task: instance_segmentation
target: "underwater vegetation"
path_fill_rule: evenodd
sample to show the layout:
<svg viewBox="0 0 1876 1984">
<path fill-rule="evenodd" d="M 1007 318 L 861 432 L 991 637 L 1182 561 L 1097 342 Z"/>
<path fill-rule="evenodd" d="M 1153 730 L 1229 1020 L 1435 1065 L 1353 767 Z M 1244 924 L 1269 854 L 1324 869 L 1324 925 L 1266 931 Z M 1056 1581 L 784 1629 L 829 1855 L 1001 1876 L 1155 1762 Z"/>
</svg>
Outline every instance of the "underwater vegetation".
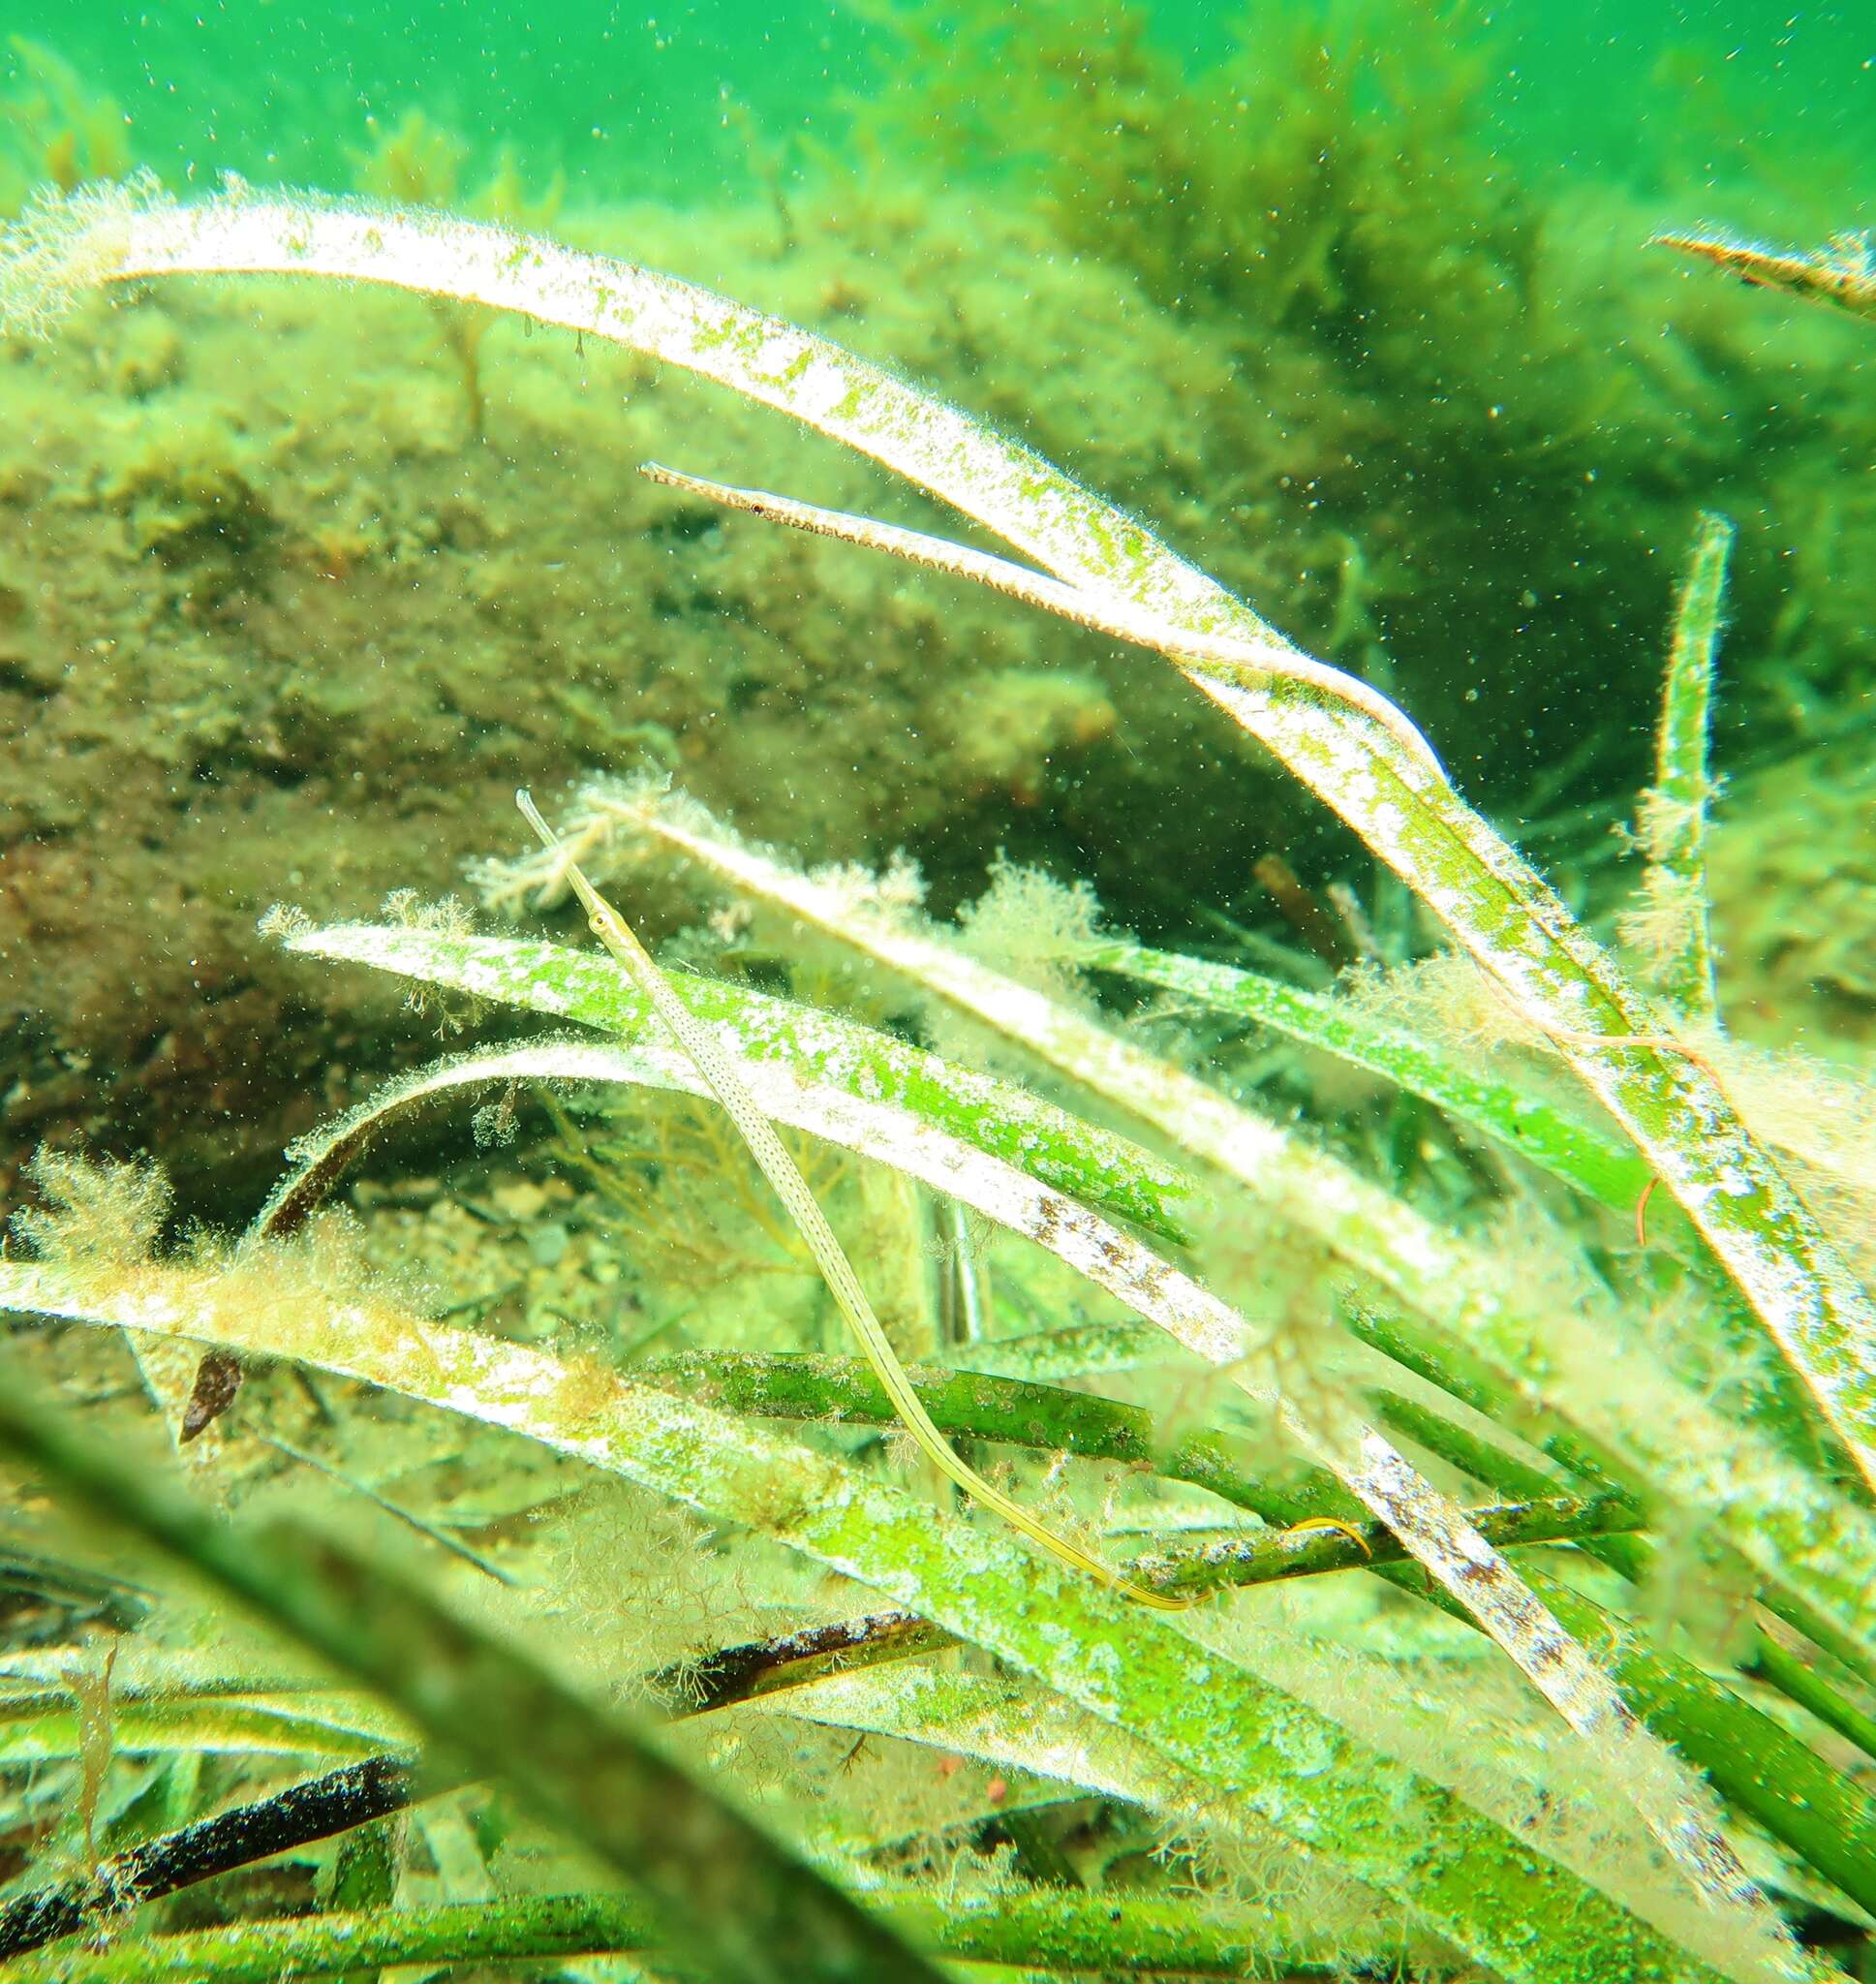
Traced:
<svg viewBox="0 0 1876 1984">
<path fill-rule="evenodd" d="M 486 848 L 487 822 L 520 779 L 556 784 L 580 767 L 685 764 L 707 796 L 766 791 L 765 827 L 849 858 L 890 842 L 934 843 L 962 810 L 997 820 L 1049 813 L 1093 760 L 1119 780 L 1135 759 L 1096 667 L 988 604 L 947 615 L 933 600 L 864 573 L 823 590 L 815 554 L 784 541 L 751 558 L 730 551 L 697 504 L 621 484 L 622 465 L 674 448 L 692 402 L 669 380 L 596 378 L 592 358 L 458 306 L 299 294 L 259 355 L 226 318 L 156 293 L 56 345 L 12 345 L 4 367 L 7 551 L 0 576 L 0 704 L 23 757 L 0 795 L 9 858 L 0 898 L 5 972 L 7 1160 L 66 1125 L 124 1151 L 143 1142 L 206 1193 L 237 1191 L 256 1162 L 311 1122 L 355 1069 L 384 1069 L 412 1047 L 395 1003 L 365 1000 L 328 1029 L 252 931 L 255 917 L 284 887 L 278 852 L 368 905 L 410 880 L 410 844 L 442 875 Z M 815 262 L 777 268 L 771 216 L 757 211 L 714 230 L 712 250 L 800 315 L 816 315 L 828 274 Z M 136 899 L 163 903 L 159 941 L 118 944 L 121 925 L 84 906 Z M 681 216 L 647 208 L 630 232 L 679 262 L 696 233 Z M 986 316 L 1012 304 L 1030 249 L 1007 239 Z M 960 225 L 929 279 L 986 251 Z M 357 823 L 379 807 L 414 838 L 402 849 Z M 527 173 L 507 219 L 546 197 Z M 997 718 L 965 722 L 959 691 Z M 856 469 L 830 490 L 864 500 Z"/>
<path fill-rule="evenodd" d="M 49 182 L 69 192 L 87 180 L 115 178 L 130 170 L 134 160 L 127 132 L 129 121 L 116 102 L 92 88 L 56 50 L 16 34 L 8 38 L 4 69 L 0 71 L 0 215 L 15 215 L 34 187 Z"/>
<path fill-rule="evenodd" d="M 1876 317 L 1876 234 L 1865 231 L 1836 234 L 1823 249 L 1806 253 L 1781 252 L 1714 236 L 1666 233 L 1656 237 L 1657 244 L 1706 263 L 1748 284 L 1815 301 L 1856 317 Z"/>
<path fill-rule="evenodd" d="M 1137 518 L 981 417 L 786 319 L 686 280 L 509 225 L 409 204 L 234 188 L 178 204 L 147 179 L 40 196 L 0 242 L 0 305 L 35 336 L 68 336 L 97 291 L 198 295 L 261 337 L 293 295 L 344 281 L 562 326 L 840 441 L 990 533 L 1017 558 L 903 520 L 645 463 L 649 484 L 746 537 L 911 568 L 1153 657 L 1344 824 L 1390 878 L 1316 907 L 1364 967 L 1335 983 L 1268 942 L 1230 960 L 1134 943 L 1087 885 L 1004 860 L 988 893 L 946 919 L 914 863 L 801 865 L 673 782 L 671 763 L 592 780 L 469 877 L 484 907 L 551 912 L 570 896 L 599 941 L 550 942 L 402 896 L 379 923 L 262 922 L 285 971 L 345 964 L 408 987 L 467 1042 L 299 1137 L 275 1191 L 238 1236 L 178 1230 L 150 1160 L 33 1160 L 0 1297 L 17 1332 L 0 1419 L 41 1643 L 0 1660 L 18 1822 L 37 1849 L 0 1902 L 0 1950 L 15 1975 L 345 1973 L 621 1952 L 654 1975 L 914 1979 L 994 1964 L 1044 1975 L 1489 1974 L 1512 1980 L 1830 1977 L 1876 1906 L 1876 1314 L 1866 1269 L 1875 1103 L 1851 1070 L 1731 1038 L 1707 888 L 1715 664 L 1737 531 L 1703 511 L 1674 608 L 1620 951 L 1599 942 L 1450 778 L 1429 732 L 1344 658 L 1318 659 Z M 665 1117 L 639 1156 L 621 1100 L 600 1105 L 592 1210 L 560 1179 L 502 1183 L 475 1259 L 532 1297 L 430 1288 L 450 1209 L 441 1196 L 354 1232 L 330 1201 L 366 1151 L 422 1108 L 473 1104 L 492 1147 L 514 1138 L 541 1087 L 563 1146 L 585 1136 L 593 1094 L 722 1109 L 786 1218 L 746 1173 L 724 1189 L 832 1297 L 776 1310 L 740 1277 L 740 1315 L 644 1266 L 554 1322 L 545 1275 L 562 1295 L 678 1163 Z M 660 862 L 682 864 L 717 912 L 663 966 L 619 908 Z M 227 1887 L 213 1927 L 185 1899 L 282 1852 L 299 1884 Z M 1129 1026 L 1090 983 L 1127 982 L 1165 995 Z M 1323 1100 L 1306 1127 L 1273 1104 L 1306 1074 Z"/>
<path fill-rule="evenodd" d="M 1478 9 L 1442 0 L 1246 11 L 1231 53 L 1195 71 L 1155 41 L 1145 11 L 1123 11 L 1094 39 L 1069 0 L 1025 10 L 1019 61 L 1007 12 L 969 0 L 881 12 L 907 39 L 909 70 L 928 79 L 861 113 L 885 171 L 930 158 L 958 177 L 970 157 L 1006 161 L 1004 197 L 1035 202 L 1065 244 L 1135 278 L 1156 307 L 1197 331 L 1229 380 L 1211 401 L 1218 427 L 1203 465 L 1177 463 L 1209 508 L 1208 551 L 1233 588 L 1272 601 L 1319 652 L 1395 673 L 1430 728 L 1491 670 L 1497 743 L 1464 767 L 1487 785 L 1528 766 L 1510 740 L 1551 731 L 1547 698 L 1556 682 L 1645 694 L 1653 616 L 1632 588 L 1691 504 L 1723 500 L 1743 513 L 1784 518 L 1787 540 L 1867 449 L 1867 404 L 1854 332 L 1823 339 L 1837 381 L 1815 375 L 1788 327 L 1773 353 L 1754 348 L 1753 313 L 1700 307 L 1633 252 L 1658 223 L 1610 188 L 1542 182 L 1509 157 L 1484 108 L 1503 53 Z M 1777 574 L 1747 543 L 1734 573 L 1734 620 L 1756 652 L 1776 607 Z M 1799 666 L 1815 680 L 1855 683 L 1866 650 L 1855 615 Z M 1575 771 L 1578 791 L 1638 776 L 1612 728 Z M 1797 363 L 1806 387 L 1777 412 L 1746 383 L 1759 364 Z M 1305 586 L 1272 552 L 1305 546 Z M 1125 468 L 1095 479 L 1131 501 Z M 1681 84 L 1684 115 L 1700 116 L 1700 97 Z M 973 86 L 985 71 L 1008 78 L 995 91 Z"/>
<path fill-rule="evenodd" d="M 47 344 L 10 338 L 0 369 L 0 720 L 21 736 L 20 777 L 0 789 L 0 947 L 22 967 L 0 974 L 0 1169 L 48 1135 L 161 1154 L 194 1200 L 235 1217 L 257 1162 L 422 1045 L 370 990 L 331 1011 L 252 932 L 283 885 L 342 915 L 479 853 L 518 782 L 544 793 L 582 772 L 658 764 L 751 831 L 828 859 L 918 858 L 947 910 L 977 892 L 996 851 L 1088 879 L 1118 918 L 1169 943 L 1210 942 L 1214 915 L 1285 939 L 1258 863 L 1275 854 L 1312 891 L 1368 884 L 1360 843 L 1310 815 L 1212 709 L 1096 635 L 780 536 L 726 532 L 711 504 L 635 478 L 641 459 L 685 459 L 695 391 L 667 370 L 449 301 L 295 290 L 259 339 L 195 295 L 150 288 Z M 1003 61 L 996 9 L 888 16 L 887 37 L 935 36 L 955 59 L 908 63 L 855 114 L 856 142 L 713 209 L 561 204 L 549 165 L 494 136 L 472 148 L 437 106 L 395 104 L 334 138 L 357 191 L 470 210 L 667 266 L 836 335 L 999 420 L 1165 532 L 1320 658 L 1396 692 L 1479 802 L 1519 829 L 1603 915 L 1623 888 L 1610 833 L 1646 771 L 1644 728 L 1676 547 L 1704 505 L 1739 519 L 1729 597 L 1737 675 L 1721 714 L 1730 771 L 1838 743 L 1870 656 L 1876 512 L 1853 465 L 1876 448 L 1861 326 L 1739 294 L 1635 246 L 1663 217 L 1608 189 L 1541 185 L 1499 151 L 1476 106 L 1477 45 L 1421 0 L 1380 0 L 1306 38 L 1280 9 L 1247 17 L 1238 50 L 1191 75 L 1172 67 L 1129 9 L 1071 66 L 1072 11 L 1035 9 L 1036 61 Z M 929 526 L 921 504 L 739 406 L 714 412 L 724 460 L 763 459 L 774 481 Z M 46 147 L 104 93 L 77 82 L 73 111 L 21 81 L 44 109 L 18 183 L 46 179 Z M 1182 863 L 1112 822 L 1171 808 L 1192 823 Z M 991 189 L 956 170 L 975 133 L 1007 169 Z M 1735 948 L 1734 1012 L 1756 1026 L 1761 986 Z M 93 905 L 160 903 L 154 942 Z M 647 905 L 654 935 L 690 914 L 677 890 Z M 1743 810 L 1720 841 L 1759 839 Z"/>
<path fill-rule="evenodd" d="M 1341 1977 L 1695 1981 L 1861 1975 L 1876 1899 L 1876 1093 L 1857 1058 L 1871 1010 L 1866 751 L 1836 704 L 1842 601 L 1770 623 L 1742 509 L 1821 478 L 1815 453 L 1707 431 L 1720 377 L 1751 395 L 1750 298 L 1621 244 L 1690 328 L 1619 374 L 1553 279 L 1594 264 L 1534 194 L 1481 172 L 1467 63 L 1431 49 L 1459 10 L 1406 1 L 1311 38 L 1267 23 L 1215 72 L 1179 73 L 1129 24 L 1078 64 L 1066 12 L 1036 11 L 1046 59 L 997 107 L 955 86 L 999 65 L 1008 17 L 985 7 L 887 16 L 894 32 L 976 51 L 858 117 L 875 163 L 724 221 L 707 249 L 670 213 L 565 217 L 512 159 L 471 196 L 461 142 L 420 110 L 372 135 L 351 199 L 243 187 L 178 202 L 146 174 L 46 185 L 0 233 L 0 403 L 31 441 L 1 460 L 0 680 L 18 774 L 2 794 L 18 1194 L 0 1262 L 0 1977 Z M 1589 735 L 1552 788 L 1606 828 L 1620 775 L 1628 867 L 1584 863 L 1554 888 L 1480 802 L 1531 680 L 1435 662 L 1551 603 L 1566 658 L 1586 547 L 1618 613 L 1649 614 L 1646 665 L 1597 673 L 1618 744 Z M 1013 120 L 1007 206 L 900 191 L 893 162 L 981 113 Z M 1721 790 L 1713 741 L 1741 700 L 1763 745 L 1804 743 L 1822 790 L 1776 763 Z M 1787 310 L 1797 376 L 1823 380 L 1864 325 Z M 1317 172 L 1301 189 L 1269 121 L 1308 74 Z M 1353 855 L 1327 865 L 1279 832 L 1303 787 Z M 1510 492 L 1574 516 L 1478 549 Z M 1249 854 L 1282 923 L 1236 915 Z M 31 1145 L 93 1110 L 112 1146 Z M 1721 645 L 1784 656 L 1736 692 Z M 256 1210 L 256 1163 L 288 1125 L 285 1172 Z"/>
</svg>

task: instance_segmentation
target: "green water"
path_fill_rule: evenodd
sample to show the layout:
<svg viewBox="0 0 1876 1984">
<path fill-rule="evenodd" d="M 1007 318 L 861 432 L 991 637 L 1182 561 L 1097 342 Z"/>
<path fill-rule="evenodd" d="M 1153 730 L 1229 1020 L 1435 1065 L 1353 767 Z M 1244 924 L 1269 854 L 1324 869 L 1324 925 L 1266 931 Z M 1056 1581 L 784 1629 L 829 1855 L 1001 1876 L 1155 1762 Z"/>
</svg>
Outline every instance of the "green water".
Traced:
<svg viewBox="0 0 1876 1984">
<path fill-rule="evenodd" d="M 139 151 L 170 175 L 201 181 L 226 169 L 257 178 L 325 181 L 342 172 L 347 146 L 364 143 L 366 123 L 419 104 L 486 143 L 504 136 L 566 166 L 581 187 L 606 198 L 640 186 L 706 193 L 742 169 L 741 144 L 723 136 L 724 102 L 746 106 L 773 140 L 791 135 L 840 146 L 849 93 L 916 85 L 870 11 L 835 5 L 475 8 L 445 0 L 391 7 L 312 7 L 257 1 L 210 8 L 124 8 L 84 0 L 19 0 L 7 11 L 10 30 L 57 46 L 113 92 L 132 121 Z M 1721 112 L 1786 165 L 1861 156 L 1876 108 L 1876 38 L 1861 8 L 1669 4 L 1638 9 L 1619 0 L 1550 0 L 1550 4 L 1468 11 L 1452 32 L 1489 39 L 1494 54 L 1484 96 L 1500 140 L 1522 168 L 1610 173 L 1641 185 L 1693 185 L 1726 160 Z M 1152 36 L 1194 64 L 1217 59 L 1246 16 L 1228 6 L 1165 4 L 1150 9 Z M 1091 46 L 1118 31 L 1114 9 L 1082 9 Z M 1248 11 L 1275 17 L 1336 12 L 1305 0 Z"/>
</svg>

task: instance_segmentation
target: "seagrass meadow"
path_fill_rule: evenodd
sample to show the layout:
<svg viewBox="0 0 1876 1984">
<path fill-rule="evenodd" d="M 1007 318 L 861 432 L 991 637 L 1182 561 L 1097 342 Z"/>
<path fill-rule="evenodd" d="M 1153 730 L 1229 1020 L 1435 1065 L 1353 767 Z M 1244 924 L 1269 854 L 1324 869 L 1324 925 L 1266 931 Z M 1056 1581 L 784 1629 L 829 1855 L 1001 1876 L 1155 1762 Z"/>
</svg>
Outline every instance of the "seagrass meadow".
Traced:
<svg viewBox="0 0 1876 1984">
<path fill-rule="evenodd" d="M 1856 14 L 1691 6 L 1669 27 L 1596 5 L 1513 21 L 1454 0 L 1324 0 L 1246 10 L 884 1 L 630 19 L 593 0 L 475 21 L 429 4 L 195 18 L 68 2 L 19 13 L 0 87 L 0 1980 L 1238 1979 L 1671 1984 L 1876 1976 L 1876 278 L 1872 51 Z"/>
</svg>

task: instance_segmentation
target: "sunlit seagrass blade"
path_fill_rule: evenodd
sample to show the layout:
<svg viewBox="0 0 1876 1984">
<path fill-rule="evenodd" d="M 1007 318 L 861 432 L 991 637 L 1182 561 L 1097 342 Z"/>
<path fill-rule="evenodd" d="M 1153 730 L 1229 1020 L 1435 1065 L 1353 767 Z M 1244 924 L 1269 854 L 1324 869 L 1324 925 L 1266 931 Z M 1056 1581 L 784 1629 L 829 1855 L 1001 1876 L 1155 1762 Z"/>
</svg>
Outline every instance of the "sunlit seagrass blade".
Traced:
<svg viewBox="0 0 1876 1984">
<path fill-rule="evenodd" d="M 49 193 L 0 233 L 0 325 L 43 335 L 87 292 L 104 285 L 171 276 L 266 272 L 364 282 L 493 306 L 616 342 L 720 383 L 869 454 L 988 527 L 1064 582 L 1187 636 L 1282 643 L 1256 613 L 1130 516 L 982 420 L 799 326 L 650 269 L 509 230 L 394 205 L 231 188 L 217 199 L 177 206 L 150 180 L 66 199 Z M 1273 669 L 1233 679 L 1218 667 L 1186 666 L 1186 676 L 1364 837 L 1374 855 L 1407 883 L 1605 1104 L 1721 1261 L 1803 1385 L 1871 1496 L 1876 1498 L 1876 1304 L 1699 1060 L 1666 1039 L 1659 1014 L 1525 861 L 1390 728 L 1348 721 L 1348 706 Z"/>
<path fill-rule="evenodd" d="M 1307 658 L 1269 629 L 1261 640 L 1194 635 L 1172 628 L 1114 598 L 1098 596 L 1004 558 L 928 534 L 851 513 L 832 511 L 770 492 L 732 485 L 647 462 L 640 472 L 654 482 L 800 530 L 879 550 L 933 570 L 970 579 L 1096 632 L 1160 652 L 1184 669 L 1244 686 L 1276 679 L 1291 682 L 1379 726 L 1443 783 L 1446 775 L 1429 741 L 1397 705 L 1357 676 Z"/>
<path fill-rule="evenodd" d="M 1508 1656 L 1550 1707 L 1575 1731 L 1710 1907 L 1781 1948 L 1783 1930 L 1726 1843 L 1705 1788 L 1636 1717 L 1618 1689 L 1450 1498 L 1431 1486 L 1380 1434 L 1338 1409 L 1305 1414 L 1281 1401 L 1285 1422 Z M 517 803 L 548 853 L 553 881 L 576 893 L 593 928 L 666 1023 L 748 1142 L 752 1154 L 785 1203 L 882 1385 L 925 1452 L 945 1474 L 1051 1551 L 1142 1602 L 1176 1610 L 1178 1601 L 1135 1584 L 1047 1531 L 962 1462 L 910 1386 L 841 1246 L 773 1127 L 722 1048 L 684 1007 L 636 939 L 598 892 L 566 845 L 523 791 Z"/>
<path fill-rule="evenodd" d="M 1200 1007 L 1250 1021 L 1380 1077 L 1430 1101 L 1549 1173 L 1616 1210 L 1630 1212 L 1648 1172 L 1630 1146 L 1511 1083 L 1483 1072 L 1460 1056 L 1372 1015 L 1352 999 L 1307 990 L 1287 982 L 1209 960 L 1103 937 L 1075 959 L 1084 969 L 1110 973 L 1159 988 Z"/>
<path fill-rule="evenodd" d="M 1064 1266 L 1148 1319 L 1195 1356 L 1218 1364 L 1245 1353 L 1250 1335 L 1243 1316 L 1136 1238 L 1050 1187 L 897 1102 L 863 1096 L 802 1071 L 785 1051 L 748 1065 L 746 1080 L 763 1115 L 921 1183 L 1054 1255 Z M 634 1028 L 630 1043 L 549 1038 L 515 1047 L 453 1057 L 392 1082 L 294 1148 L 295 1162 L 257 1227 L 255 1238 L 288 1237 L 387 1123 L 444 1098 L 529 1082 L 619 1085 L 712 1097 L 690 1057 Z M 434 983 L 459 983 L 445 965 L 427 971 L 422 958 L 379 946 L 377 940 L 403 936 L 367 927 L 309 933 L 310 952 L 378 965 Z"/>
<path fill-rule="evenodd" d="M 1711 698 L 1728 562 L 1736 532 L 1730 520 L 1713 512 L 1703 512 L 1678 597 L 1657 736 L 1655 784 L 1642 796 L 1636 838 L 1647 857 L 1641 901 L 1621 920 L 1622 937 L 1642 960 L 1643 973 L 1654 990 L 1687 1020 L 1710 1029 L 1718 1020 L 1705 851 L 1709 806 L 1715 790 L 1708 766 Z"/>
<path fill-rule="evenodd" d="M 1855 1666 L 1876 1673 L 1876 1524 L 1856 1503 L 1790 1464 L 1776 1442 L 1728 1417 L 1603 1334 L 1556 1312 L 1536 1322 L 1487 1256 L 1323 1150 L 1032 986 L 992 970 L 935 928 L 858 890 L 846 872 L 808 874 L 737 836 L 692 799 L 647 781 L 588 785 L 563 829 L 563 843 L 597 874 L 618 872 L 649 839 L 744 893 L 847 943 L 1155 1129 L 1243 1189 L 1265 1217 L 1304 1231 L 1435 1326 L 1446 1344 L 1489 1365 L 1497 1416 L 1542 1444 L 1561 1433 L 1601 1452 L 1611 1442 L 1668 1503 L 1705 1511 L 1782 1600 L 1824 1611 L 1856 1645 Z M 491 906 L 550 905 L 565 891 L 551 856 L 536 852 L 510 863 L 485 862 L 473 875 Z M 1614 1400 L 1648 1398 L 1645 1413 L 1613 1414 Z M 1558 1383 L 1559 1368 L 1593 1375 L 1593 1382 Z M 1519 1403 L 1542 1397 L 1541 1410 L 1528 1418 Z"/>
<path fill-rule="evenodd" d="M 1192 1596 L 1169 1595 L 1137 1583 L 1045 1525 L 967 1464 L 932 1419 L 911 1384 L 848 1258 L 799 1168 L 726 1052 L 685 1007 L 629 925 L 600 896 L 524 790 L 516 802 L 585 909 L 592 931 L 626 970 L 724 1109 L 804 1239 L 837 1305 L 908 1431 L 932 1464 L 966 1494 L 982 1503 L 1060 1562 L 1088 1574 L 1141 1604 L 1162 1611 L 1182 1611 L 1197 1600 Z"/>
<path fill-rule="evenodd" d="M 1836 233 L 1824 247 L 1810 251 L 1778 251 L 1713 233 L 1670 232 L 1654 235 L 1650 243 L 1701 261 L 1753 287 L 1770 289 L 1868 320 L 1876 320 L 1876 230 Z"/>
</svg>

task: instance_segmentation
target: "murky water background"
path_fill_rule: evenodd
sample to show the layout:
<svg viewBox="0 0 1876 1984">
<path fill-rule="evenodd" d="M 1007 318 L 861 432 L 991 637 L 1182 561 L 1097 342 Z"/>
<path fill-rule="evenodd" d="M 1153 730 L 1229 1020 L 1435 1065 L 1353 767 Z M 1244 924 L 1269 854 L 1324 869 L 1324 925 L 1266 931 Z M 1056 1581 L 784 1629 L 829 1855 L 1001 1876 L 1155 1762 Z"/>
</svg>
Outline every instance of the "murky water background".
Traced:
<svg viewBox="0 0 1876 1984">
<path fill-rule="evenodd" d="M 746 108 L 772 140 L 790 133 L 839 147 L 847 135 L 846 99 L 908 81 L 872 9 L 821 5 L 623 7 L 583 0 L 509 9 L 430 0 L 388 6 L 120 7 L 84 0 L 20 0 L 8 11 L 10 30 L 55 46 L 115 94 L 134 121 L 140 152 L 169 173 L 332 180 L 369 117 L 393 116 L 417 102 L 473 135 L 509 137 L 566 165 L 580 189 L 608 199 L 634 190 L 704 192 L 738 174 L 740 144 L 723 137 L 726 105 Z M 1614 175 L 1640 187 L 1679 185 L 1727 164 L 1726 117 L 1760 161 L 1795 168 L 1855 148 L 1876 113 L 1876 33 L 1862 8 L 1679 4 L 1638 9 L 1619 0 L 1556 0 L 1535 7 L 1458 10 L 1452 33 L 1492 39 L 1495 62 L 1484 95 L 1494 130 L 1522 167 Z M 1165 0 L 1151 9 L 1150 36 L 1192 64 L 1215 60 L 1232 45 L 1240 9 Z M 1351 13 L 1310 0 L 1281 0 L 1267 16 L 1317 16 L 1332 36 Z M 1116 34 L 1124 16 L 1092 5 L 1079 11 L 1091 45 Z"/>
</svg>

